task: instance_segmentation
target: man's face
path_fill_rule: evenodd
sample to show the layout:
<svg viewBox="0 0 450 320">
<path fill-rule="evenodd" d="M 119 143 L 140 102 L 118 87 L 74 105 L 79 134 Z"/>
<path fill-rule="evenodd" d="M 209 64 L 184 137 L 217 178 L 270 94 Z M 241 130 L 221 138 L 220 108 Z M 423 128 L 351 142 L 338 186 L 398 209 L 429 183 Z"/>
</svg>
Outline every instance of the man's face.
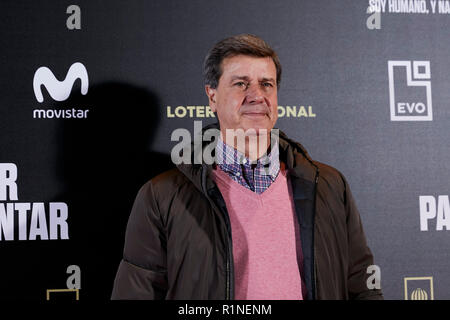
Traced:
<svg viewBox="0 0 450 320">
<path fill-rule="evenodd" d="M 276 68 L 272 58 L 268 57 L 263 58 L 244 55 L 238 55 L 226 58 L 222 62 L 222 73 L 216 90 L 206 86 L 206 92 L 209 98 L 209 103 L 212 111 L 217 113 L 219 119 L 221 130 L 224 134 L 226 129 L 242 129 L 245 131 L 249 129 L 255 129 L 258 133 L 260 129 L 266 129 L 268 134 L 274 126 L 278 117 L 277 108 L 277 97 Z"/>
</svg>

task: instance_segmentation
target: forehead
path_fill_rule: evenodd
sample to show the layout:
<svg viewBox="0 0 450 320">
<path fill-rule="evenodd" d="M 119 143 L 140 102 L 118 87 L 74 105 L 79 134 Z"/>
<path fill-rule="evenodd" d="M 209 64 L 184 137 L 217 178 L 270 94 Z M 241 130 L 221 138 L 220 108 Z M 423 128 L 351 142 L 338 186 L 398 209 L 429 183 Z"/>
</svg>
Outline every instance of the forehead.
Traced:
<svg viewBox="0 0 450 320">
<path fill-rule="evenodd" d="M 250 76 L 263 77 L 270 77 L 274 79 L 276 78 L 276 68 L 274 63 L 271 57 L 257 57 L 245 55 L 235 55 L 235 56 L 224 58 L 221 65 L 222 71 L 222 77 L 241 76 L 245 76 L 252 77 Z"/>
</svg>

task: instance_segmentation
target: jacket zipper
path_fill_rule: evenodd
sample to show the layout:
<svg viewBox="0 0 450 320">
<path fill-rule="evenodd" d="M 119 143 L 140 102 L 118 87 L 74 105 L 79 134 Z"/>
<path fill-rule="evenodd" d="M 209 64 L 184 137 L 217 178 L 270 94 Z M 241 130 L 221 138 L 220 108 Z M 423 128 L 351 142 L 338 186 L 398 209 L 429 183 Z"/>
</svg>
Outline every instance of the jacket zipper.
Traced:
<svg viewBox="0 0 450 320">
<path fill-rule="evenodd" d="M 315 243 L 314 238 L 315 221 L 316 209 L 316 198 L 317 188 L 319 176 L 319 169 L 315 165 L 316 169 L 315 181 L 314 194 L 314 204 L 313 208 L 314 212 L 313 229 L 312 231 L 313 237 L 313 244 L 312 248 L 313 252 L 313 261 L 312 265 L 313 271 L 313 280 L 312 282 L 314 287 L 312 288 L 313 290 L 313 294 L 312 296 L 314 301 L 317 297 L 316 292 L 317 288 L 316 283 L 316 267 L 315 269 L 316 261 Z"/>
<path fill-rule="evenodd" d="M 225 207 L 225 211 L 221 210 L 220 206 L 217 206 L 214 201 L 210 199 L 212 204 L 213 204 L 216 208 L 225 218 L 225 222 L 227 230 L 227 248 L 225 268 L 226 272 L 226 285 L 225 300 L 231 300 L 231 295 L 232 297 L 231 290 L 231 270 L 230 261 L 232 261 L 232 254 L 231 247 L 232 249 L 231 228 L 231 222 L 230 224 L 228 213 Z"/>
<path fill-rule="evenodd" d="M 226 273 L 226 285 L 225 300 L 231 300 L 231 288 L 230 284 L 231 278 L 230 262 L 232 258 L 231 256 L 230 245 L 231 241 L 230 240 L 231 228 L 228 213 L 225 208 L 225 212 L 216 204 L 214 200 L 211 199 L 210 195 L 206 189 L 206 185 L 205 180 L 206 182 L 205 170 L 202 171 L 202 188 L 204 193 L 207 197 L 213 206 L 221 213 L 225 216 L 225 221 L 227 229 L 227 256 L 225 265 Z"/>
<path fill-rule="evenodd" d="M 226 288 L 226 300 L 231 300 L 231 284 L 230 286 L 231 278 L 230 262 L 232 258 L 232 256 L 230 248 L 232 245 L 232 241 L 230 241 L 230 236 L 231 230 L 229 218 L 227 211 L 226 214 L 226 219 L 225 219 L 227 226 L 227 252 L 226 271 L 227 275 Z"/>
<path fill-rule="evenodd" d="M 227 274 L 226 289 L 226 300 L 230 300 L 230 279 L 229 260 L 229 251 L 228 249 L 227 257 L 226 270 Z"/>
</svg>

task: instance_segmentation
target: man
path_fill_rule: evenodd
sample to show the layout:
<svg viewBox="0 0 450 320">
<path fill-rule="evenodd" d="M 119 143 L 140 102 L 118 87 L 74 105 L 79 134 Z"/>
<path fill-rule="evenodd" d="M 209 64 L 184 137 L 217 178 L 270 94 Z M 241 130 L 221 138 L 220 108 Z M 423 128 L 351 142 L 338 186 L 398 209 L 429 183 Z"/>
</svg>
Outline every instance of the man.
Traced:
<svg viewBox="0 0 450 320">
<path fill-rule="evenodd" d="M 348 184 L 343 175 L 334 168 L 312 160 L 303 147 L 280 131 L 278 140 L 271 132 L 277 120 L 277 96 L 281 75 L 281 65 L 275 52 L 260 38 L 250 35 L 238 35 L 218 42 L 207 55 L 204 66 L 205 88 L 211 108 L 218 116 L 220 133 L 217 141 L 204 143 L 202 151 L 214 142 L 216 163 L 184 163 L 154 178 L 142 187 L 137 196 L 128 223 L 123 258 L 119 266 L 112 295 L 114 299 L 382 299 L 381 291 L 367 287 L 367 268 L 373 264 L 373 257 L 367 245 L 359 215 Z"/>
</svg>

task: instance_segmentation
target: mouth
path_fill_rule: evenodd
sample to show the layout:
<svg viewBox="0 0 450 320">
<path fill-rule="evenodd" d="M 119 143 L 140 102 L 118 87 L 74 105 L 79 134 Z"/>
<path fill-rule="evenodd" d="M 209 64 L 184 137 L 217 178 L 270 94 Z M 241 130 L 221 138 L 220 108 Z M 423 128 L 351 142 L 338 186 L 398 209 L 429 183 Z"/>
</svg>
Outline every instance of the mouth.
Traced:
<svg viewBox="0 0 450 320">
<path fill-rule="evenodd" d="M 246 112 L 242 114 L 242 116 L 243 118 L 253 122 L 257 122 L 264 121 L 269 117 L 267 113 L 263 112 Z"/>
<path fill-rule="evenodd" d="M 267 115 L 267 113 L 265 112 L 246 112 L 242 114 L 243 116 L 258 117 L 263 117 Z"/>
</svg>

